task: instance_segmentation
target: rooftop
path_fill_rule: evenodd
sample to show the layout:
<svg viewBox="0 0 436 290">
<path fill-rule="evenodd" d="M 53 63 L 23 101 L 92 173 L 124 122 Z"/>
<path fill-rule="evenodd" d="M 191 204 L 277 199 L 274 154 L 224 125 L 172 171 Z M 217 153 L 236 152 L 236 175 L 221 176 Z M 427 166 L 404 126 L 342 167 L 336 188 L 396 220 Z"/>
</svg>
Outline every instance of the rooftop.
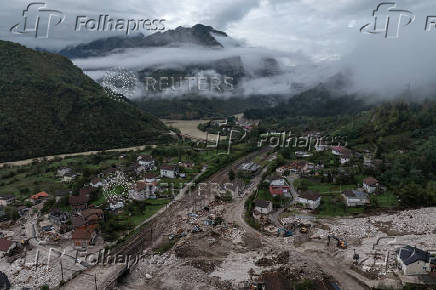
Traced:
<svg viewBox="0 0 436 290">
<path fill-rule="evenodd" d="M 265 208 L 269 208 L 267 207 L 269 206 L 271 202 L 270 201 L 260 200 L 256 200 L 255 203 L 255 207 Z"/>
<path fill-rule="evenodd" d="M 271 181 L 270 185 L 273 186 L 288 186 L 288 185 L 285 179 L 281 178 L 279 179 L 275 179 Z"/>
<path fill-rule="evenodd" d="M 377 184 L 378 184 L 378 180 L 373 177 L 367 177 L 369 178 L 365 178 L 363 181 L 363 183 L 368 185 L 373 186 Z"/>
<path fill-rule="evenodd" d="M 367 193 L 364 192 L 359 190 L 346 190 L 342 192 L 345 196 L 350 198 L 363 200 L 368 199 L 368 197 Z"/>
<path fill-rule="evenodd" d="M 396 251 L 400 258 L 402 262 L 406 265 L 412 264 L 418 261 L 430 262 L 430 253 L 417 248 L 415 247 L 407 246 L 401 248 Z"/>
<path fill-rule="evenodd" d="M 299 191 L 298 196 L 305 199 L 314 201 L 318 200 L 321 196 L 319 193 L 311 191 L 303 191 L 305 192 L 300 192 Z"/>
</svg>

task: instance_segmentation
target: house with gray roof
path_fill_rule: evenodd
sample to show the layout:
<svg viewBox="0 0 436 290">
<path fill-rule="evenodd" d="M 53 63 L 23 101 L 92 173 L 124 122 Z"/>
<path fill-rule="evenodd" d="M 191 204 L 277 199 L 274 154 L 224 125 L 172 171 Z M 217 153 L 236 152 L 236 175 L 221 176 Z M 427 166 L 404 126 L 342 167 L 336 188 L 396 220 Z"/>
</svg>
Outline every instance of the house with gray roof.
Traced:
<svg viewBox="0 0 436 290">
<path fill-rule="evenodd" d="M 396 249 L 398 266 L 402 271 L 404 275 L 424 275 L 429 274 L 432 270 L 436 268 L 436 259 L 428 252 L 408 245 L 408 246 L 400 248 L 397 251 Z"/>
<path fill-rule="evenodd" d="M 370 203 L 369 199 L 368 194 L 363 191 L 359 190 L 346 190 L 342 192 L 342 195 L 345 201 L 346 206 L 349 207 L 363 206 Z"/>
</svg>

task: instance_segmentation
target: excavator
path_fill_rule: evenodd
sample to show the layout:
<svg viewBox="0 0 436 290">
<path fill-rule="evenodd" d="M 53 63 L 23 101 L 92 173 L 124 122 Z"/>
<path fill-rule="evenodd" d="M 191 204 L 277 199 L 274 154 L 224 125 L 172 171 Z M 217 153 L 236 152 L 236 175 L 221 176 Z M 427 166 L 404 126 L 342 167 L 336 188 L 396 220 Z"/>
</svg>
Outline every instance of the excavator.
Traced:
<svg viewBox="0 0 436 290">
<path fill-rule="evenodd" d="M 336 246 L 341 249 L 345 249 L 347 248 L 347 244 L 346 241 L 335 236 L 331 235 L 328 236 L 328 241 L 327 245 L 329 246 L 330 244 L 330 240 L 333 239 L 337 241 L 337 245 Z"/>
<path fill-rule="evenodd" d="M 310 224 L 306 225 L 304 224 L 300 224 L 299 227 L 300 233 L 306 234 L 307 233 L 308 233 L 311 226 Z"/>
<path fill-rule="evenodd" d="M 279 237 L 281 234 L 282 232 L 284 237 L 288 237 L 293 236 L 293 232 L 290 230 L 288 230 L 284 228 L 279 228 L 277 232 Z"/>
</svg>

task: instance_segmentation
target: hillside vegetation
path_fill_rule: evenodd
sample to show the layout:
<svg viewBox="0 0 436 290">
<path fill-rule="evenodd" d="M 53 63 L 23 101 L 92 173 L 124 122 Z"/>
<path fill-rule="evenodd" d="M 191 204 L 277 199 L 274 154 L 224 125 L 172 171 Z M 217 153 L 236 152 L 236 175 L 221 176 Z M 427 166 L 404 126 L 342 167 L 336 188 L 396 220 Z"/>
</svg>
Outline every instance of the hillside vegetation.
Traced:
<svg viewBox="0 0 436 290">
<path fill-rule="evenodd" d="M 68 59 L 59 55 L 35 51 L 11 42 L 0 41 L 0 117 L 0 161 L 9 161 L 47 155 L 130 146 L 158 142 L 167 131 L 166 127 L 157 119 L 142 112 L 121 96 L 116 96 L 106 91 L 88 77 Z"/>
</svg>

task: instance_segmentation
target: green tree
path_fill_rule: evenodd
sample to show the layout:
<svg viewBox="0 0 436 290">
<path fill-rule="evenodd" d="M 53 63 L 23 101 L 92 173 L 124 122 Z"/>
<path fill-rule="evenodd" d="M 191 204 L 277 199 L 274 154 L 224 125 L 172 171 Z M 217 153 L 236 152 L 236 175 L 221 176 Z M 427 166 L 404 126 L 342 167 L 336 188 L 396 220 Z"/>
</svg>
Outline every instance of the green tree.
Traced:
<svg viewBox="0 0 436 290">
<path fill-rule="evenodd" d="M 235 172 L 231 169 L 228 173 L 229 180 L 232 181 L 235 179 Z"/>
</svg>

